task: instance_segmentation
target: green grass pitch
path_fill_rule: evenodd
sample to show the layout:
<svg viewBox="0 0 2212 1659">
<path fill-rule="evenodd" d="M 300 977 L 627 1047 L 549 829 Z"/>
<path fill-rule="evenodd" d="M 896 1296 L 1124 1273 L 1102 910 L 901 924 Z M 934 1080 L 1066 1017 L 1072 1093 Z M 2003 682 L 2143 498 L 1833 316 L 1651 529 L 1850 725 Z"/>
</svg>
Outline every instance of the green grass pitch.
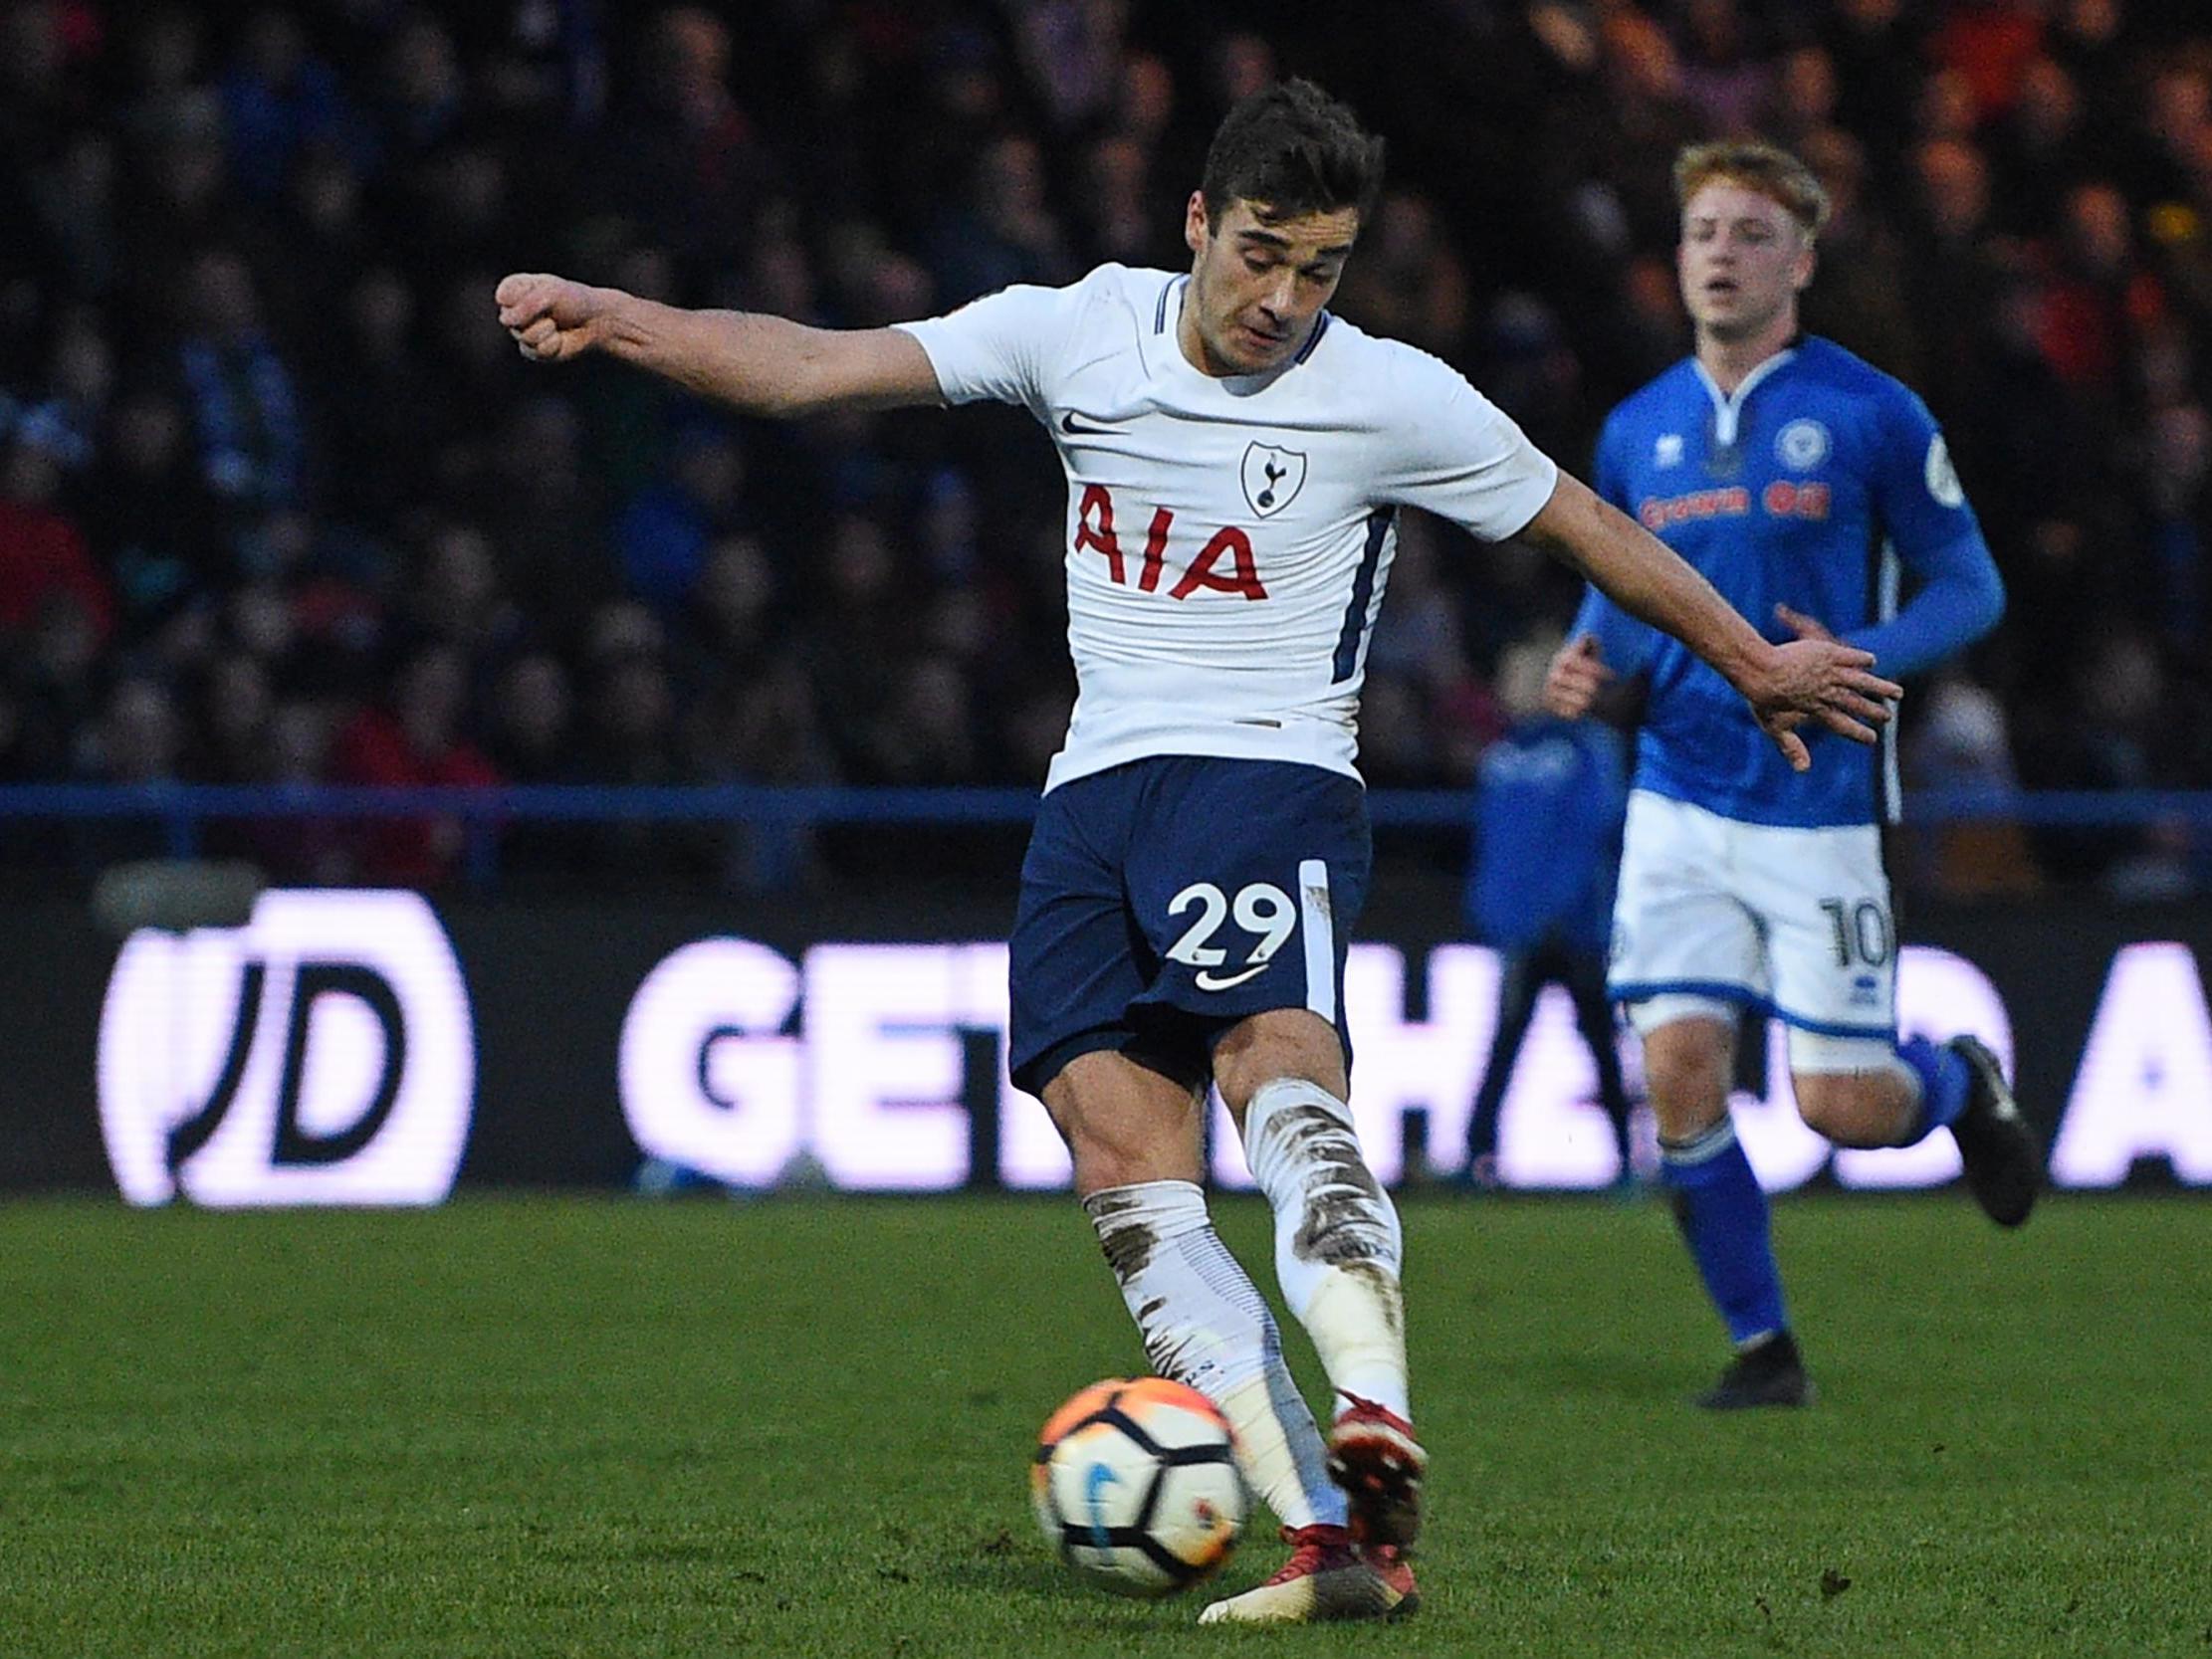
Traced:
<svg viewBox="0 0 2212 1659">
<path fill-rule="evenodd" d="M 1808 1413 L 1712 1421 L 1682 1404 L 1723 1355 L 1660 1204 L 1407 1200 L 1416 1407 L 1435 1461 L 1420 1617 L 1389 1629 L 1199 1630 L 1200 1599 L 1127 1604 L 1081 1588 L 1049 1558 L 1026 1510 L 1025 1463 L 1036 1424 L 1075 1386 L 1143 1360 L 1080 1213 L 1065 1200 L 685 1202 L 528 1197 L 393 1214 L 128 1212 L 111 1203 L 15 1203 L 0 1213 L 0 1655 L 938 1655 L 1398 1654 L 1474 1655 L 2212 1655 L 2212 1205 L 2185 1200 L 2052 1200 L 2021 1235 L 1996 1235 L 1959 1198 L 1784 1200 L 1777 1237 L 1823 1402 Z M 1245 1197 L 1217 1204 L 1229 1243 L 1268 1280 L 1266 1214 Z M 1224 1582 L 1249 1584 L 1281 1558 L 1270 1538 L 1251 1538 Z"/>
</svg>

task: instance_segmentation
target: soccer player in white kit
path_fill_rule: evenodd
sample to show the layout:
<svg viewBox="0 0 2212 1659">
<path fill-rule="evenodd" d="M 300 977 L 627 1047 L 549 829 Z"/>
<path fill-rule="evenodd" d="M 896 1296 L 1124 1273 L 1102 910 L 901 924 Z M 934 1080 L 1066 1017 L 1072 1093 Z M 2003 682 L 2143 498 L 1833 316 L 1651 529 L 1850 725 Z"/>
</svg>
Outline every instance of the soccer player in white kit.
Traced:
<svg viewBox="0 0 2212 1659">
<path fill-rule="evenodd" d="M 1401 1616 L 1419 1603 L 1410 1561 L 1427 1459 L 1410 1422 L 1397 1212 L 1366 1166 L 1352 1130 L 1340 977 L 1370 859 L 1354 727 L 1365 657 L 1405 505 L 1440 513 L 1488 541 L 1519 534 L 1574 565 L 1630 613 L 1684 641 L 1732 684 L 1793 764 L 1808 763 L 1797 727 L 1809 720 L 1870 743 L 1898 688 L 1871 674 L 1872 654 L 1825 640 L 1770 645 L 1684 562 L 1554 465 L 1459 375 L 1423 351 L 1370 336 L 1325 311 L 1381 182 L 1382 143 L 1310 82 L 1254 93 L 1224 117 L 1186 213 L 1189 273 L 1103 267 L 1065 290 L 1009 289 L 937 319 L 875 330 L 822 330 L 752 313 L 686 311 L 539 273 L 507 277 L 496 292 L 500 320 L 535 360 L 603 351 L 758 415 L 995 399 L 1026 406 L 1050 434 L 1069 482 L 1065 566 L 1078 704 L 1040 804 L 1009 951 L 1014 1079 L 1041 1098 L 1072 1150 L 1076 1186 L 1157 1369 L 1208 1393 L 1235 1425 L 1246 1475 L 1283 1522 L 1291 1559 L 1265 1583 L 1208 1606 L 1204 1620 L 1280 1621 Z M 1212 1229 L 1201 1181 L 1207 1084 L 1220 1090 L 1276 1218 L 1276 1269 L 1286 1302 L 1312 1338 L 1337 1401 L 1326 1440 L 1293 1385 L 1265 1303 Z"/>
</svg>

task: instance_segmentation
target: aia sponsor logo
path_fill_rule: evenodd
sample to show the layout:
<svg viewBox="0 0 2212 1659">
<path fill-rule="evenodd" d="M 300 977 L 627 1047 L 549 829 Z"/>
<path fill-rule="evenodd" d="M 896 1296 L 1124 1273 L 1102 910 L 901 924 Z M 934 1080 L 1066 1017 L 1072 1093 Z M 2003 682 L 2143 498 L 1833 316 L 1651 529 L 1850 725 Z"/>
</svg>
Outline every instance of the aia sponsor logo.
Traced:
<svg viewBox="0 0 2212 1659">
<path fill-rule="evenodd" d="M 1269 597 L 1258 573 L 1249 534 L 1231 524 L 1215 530 L 1195 552 L 1175 548 L 1182 567 L 1166 591 L 1170 599 L 1182 601 L 1201 591 L 1237 595 L 1250 601 Z M 1086 485 L 1079 502 L 1073 552 L 1097 552 L 1105 558 L 1109 581 L 1122 586 L 1131 585 L 1130 559 L 1125 553 L 1112 495 L 1103 485 Z M 1143 593 L 1158 592 L 1167 577 L 1175 516 L 1169 508 L 1156 508 L 1148 525 L 1133 584 Z M 1283 479 L 1281 486 L 1293 494 L 1304 478 L 1303 457 L 1299 457 L 1295 484 Z M 1247 455 L 1247 491 L 1250 486 L 1250 459 Z"/>
</svg>

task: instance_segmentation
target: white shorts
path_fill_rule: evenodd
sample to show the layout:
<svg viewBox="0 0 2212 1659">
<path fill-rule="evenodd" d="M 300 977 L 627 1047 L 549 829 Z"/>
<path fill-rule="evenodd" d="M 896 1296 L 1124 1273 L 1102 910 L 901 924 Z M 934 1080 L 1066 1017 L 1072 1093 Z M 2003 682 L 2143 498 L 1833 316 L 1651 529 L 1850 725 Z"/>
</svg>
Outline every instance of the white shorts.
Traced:
<svg viewBox="0 0 2212 1659">
<path fill-rule="evenodd" d="M 1855 1071 L 1882 1065 L 1895 1044 L 1895 934 L 1878 827 L 1788 828 L 1742 822 L 1640 789 L 1630 797 L 1608 984 L 1641 1032 L 1691 1014 L 1722 1013 L 1744 1005 L 1763 1008 L 1790 1027 L 1792 1066 L 1799 1071 Z"/>
</svg>

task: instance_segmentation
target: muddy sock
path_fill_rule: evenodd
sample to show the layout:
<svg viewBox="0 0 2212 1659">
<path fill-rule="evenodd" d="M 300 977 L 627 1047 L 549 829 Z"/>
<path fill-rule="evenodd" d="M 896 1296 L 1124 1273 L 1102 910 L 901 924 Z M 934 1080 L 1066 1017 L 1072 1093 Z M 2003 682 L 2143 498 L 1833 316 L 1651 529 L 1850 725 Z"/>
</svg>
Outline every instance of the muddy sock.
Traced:
<svg viewBox="0 0 2212 1659">
<path fill-rule="evenodd" d="M 1345 1497 L 1326 1477 L 1324 1447 L 1317 1426 L 1284 1363 L 1278 1330 L 1256 1288 L 1213 1230 L 1202 1190 L 1191 1181 L 1159 1181 L 1102 1189 L 1083 1200 L 1156 1371 L 1203 1392 L 1220 1408 L 1237 1434 L 1240 1463 L 1247 1482 L 1287 1526 L 1345 1523 Z"/>
<path fill-rule="evenodd" d="M 1274 1209 L 1277 1276 L 1287 1304 L 1311 1336 L 1333 1388 L 1410 1418 L 1400 1274 L 1403 1238 L 1394 1205 L 1363 1161 L 1346 1104 L 1312 1082 L 1282 1078 L 1260 1087 L 1249 1104 L 1244 1129 L 1248 1164 Z"/>
</svg>

